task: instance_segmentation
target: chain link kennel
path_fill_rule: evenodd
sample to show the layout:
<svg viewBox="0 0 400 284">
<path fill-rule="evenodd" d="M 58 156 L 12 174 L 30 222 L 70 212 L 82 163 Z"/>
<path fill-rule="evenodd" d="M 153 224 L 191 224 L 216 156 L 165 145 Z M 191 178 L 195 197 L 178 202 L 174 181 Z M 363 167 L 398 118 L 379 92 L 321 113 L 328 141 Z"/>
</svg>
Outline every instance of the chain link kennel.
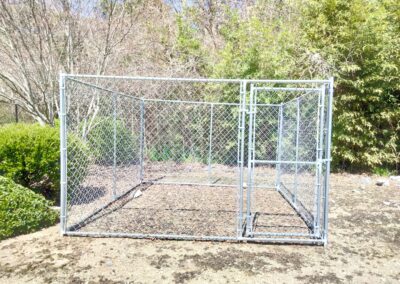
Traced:
<svg viewBox="0 0 400 284">
<path fill-rule="evenodd" d="M 328 230 L 328 207 L 332 113 L 333 80 L 242 80 L 129 77 L 60 74 L 61 188 L 61 232 L 67 235 L 206 240 L 326 244 Z"/>
</svg>

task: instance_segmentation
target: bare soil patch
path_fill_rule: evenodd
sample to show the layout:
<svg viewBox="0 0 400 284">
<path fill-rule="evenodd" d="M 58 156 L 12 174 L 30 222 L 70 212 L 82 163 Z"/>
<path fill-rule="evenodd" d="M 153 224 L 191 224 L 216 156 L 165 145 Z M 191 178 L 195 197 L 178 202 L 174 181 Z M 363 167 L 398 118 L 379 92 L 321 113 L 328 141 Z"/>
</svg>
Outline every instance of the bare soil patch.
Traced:
<svg viewBox="0 0 400 284">
<path fill-rule="evenodd" d="M 77 231 L 84 232 L 153 234 L 165 234 L 174 235 L 236 237 L 237 231 L 237 218 L 238 210 L 237 189 L 233 187 L 212 187 L 176 185 L 176 186 L 157 184 L 155 185 L 141 186 L 141 196 L 132 199 L 134 192 L 127 197 L 126 201 L 122 200 L 97 214 Z M 280 233 L 287 232 L 308 233 L 308 228 L 303 221 L 277 191 L 271 190 L 257 189 L 253 199 L 259 201 L 255 205 L 257 212 L 254 222 L 254 232 L 265 232 Z"/>
<path fill-rule="evenodd" d="M 270 245 L 239 243 L 145 240 L 122 238 L 61 237 L 57 227 L 52 227 L 33 234 L 26 235 L 0 242 L 0 283 L 158 283 L 162 282 L 177 283 L 244 283 L 398 283 L 400 279 L 400 258 L 398 254 L 400 250 L 400 187 L 392 184 L 388 187 L 375 186 L 374 180 L 368 184 L 364 184 L 362 175 L 334 174 L 332 178 L 332 184 L 330 204 L 330 228 L 329 243 L 327 247 L 288 245 Z"/>
<path fill-rule="evenodd" d="M 69 194 L 68 225 L 73 230 L 82 232 L 106 234 L 148 234 L 205 237 L 218 237 L 233 238 L 237 236 L 239 226 L 237 217 L 240 213 L 238 183 L 238 168 L 233 166 L 213 164 L 211 170 L 203 164 L 197 163 L 151 162 L 146 167 L 144 183 L 139 185 L 138 173 L 139 169 L 137 165 L 118 165 L 116 184 L 112 179 L 113 167 L 105 165 L 92 165 L 87 176 L 81 186 L 72 189 Z M 310 233 L 304 221 L 275 189 L 276 173 L 274 167 L 258 166 L 256 173 L 256 187 L 251 199 L 251 211 L 255 214 L 252 223 L 256 234 L 272 233 L 274 237 L 283 237 L 279 234 L 286 233 L 306 235 Z M 298 181 L 298 206 L 305 204 L 310 212 L 314 209 L 313 202 L 315 177 L 309 173 L 303 173 Z M 285 172 L 281 178 L 293 190 L 294 176 Z M 114 202 L 113 191 L 122 198 Z M 242 207 L 246 209 L 246 188 Z M 246 221 L 244 217 L 240 226 L 246 226 Z M 248 172 L 244 168 L 244 180 Z M 203 186 L 210 183 L 214 186 Z M 85 220 L 83 227 L 81 220 Z M 185 183 L 194 183 L 186 186 Z M 263 237 L 261 234 L 254 237 Z M 136 196 L 137 191 L 141 194 Z"/>
</svg>

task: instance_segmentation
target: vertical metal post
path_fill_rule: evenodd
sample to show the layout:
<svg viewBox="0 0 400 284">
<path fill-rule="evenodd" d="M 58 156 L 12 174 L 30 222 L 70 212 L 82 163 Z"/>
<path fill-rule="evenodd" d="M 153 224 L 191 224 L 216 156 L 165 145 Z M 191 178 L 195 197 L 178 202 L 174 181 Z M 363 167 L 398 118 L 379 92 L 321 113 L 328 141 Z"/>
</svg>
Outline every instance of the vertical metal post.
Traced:
<svg viewBox="0 0 400 284">
<path fill-rule="evenodd" d="M 316 162 L 318 162 L 319 144 L 319 135 L 320 115 L 321 97 L 321 93 L 320 92 L 318 96 L 317 111 L 316 122 L 315 129 L 316 127 L 315 146 L 315 156 Z M 316 231 L 316 222 L 317 206 L 317 202 L 318 182 L 318 165 L 315 165 L 315 172 L 314 193 L 314 199 L 313 206 L 314 204 L 313 215 L 313 232 L 315 235 Z"/>
<path fill-rule="evenodd" d="M 246 98 L 246 93 L 247 83 L 245 80 L 240 82 L 240 101 L 239 105 L 238 126 L 238 151 L 237 155 L 238 159 L 239 175 L 239 184 L 238 188 L 239 190 L 237 200 L 238 198 L 238 211 L 239 209 L 237 224 L 237 237 L 240 238 L 243 236 L 243 206 L 244 198 L 243 191 L 244 183 L 243 185 L 244 179 L 244 175 L 243 171 L 244 165 L 244 148 L 245 132 Z"/>
<path fill-rule="evenodd" d="M 113 176 L 112 195 L 113 199 L 115 199 L 117 195 L 116 190 L 116 184 L 117 180 L 116 173 L 117 153 L 117 104 L 116 100 L 117 98 L 115 93 L 112 94 L 113 114 Z"/>
<path fill-rule="evenodd" d="M 144 101 L 142 98 L 140 101 L 140 145 L 140 182 L 143 182 L 144 174 L 144 129 L 145 131 L 144 124 L 144 112 L 145 110 Z"/>
<path fill-rule="evenodd" d="M 278 142 L 277 157 L 277 161 L 278 161 L 276 166 L 277 168 L 276 187 L 276 188 L 279 192 L 280 188 L 281 178 L 281 163 L 282 149 L 282 145 L 283 125 L 283 104 L 280 104 L 279 109 L 279 119 L 278 138 Z"/>
<path fill-rule="evenodd" d="M 331 147 L 332 125 L 332 119 L 333 97 L 333 92 L 334 92 L 333 88 L 334 80 L 332 76 L 329 80 L 329 89 L 327 109 L 328 122 L 326 134 L 326 152 L 325 150 L 326 156 L 326 169 L 324 185 L 325 188 L 324 193 L 324 234 L 323 238 L 326 246 L 328 239 L 328 227 L 329 223 L 328 222 L 329 200 L 329 185 L 330 171 L 331 151 Z"/>
<path fill-rule="evenodd" d="M 254 193 L 255 189 L 255 177 L 254 179 L 255 171 L 256 150 L 255 144 L 256 142 L 256 136 L 255 138 L 256 130 L 256 125 L 257 105 L 257 95 L 258 95 L 257 91 L 252 90 L 254 91 L 252 112 L 253 112 L 253 121 L 251 133 L 249 133 L 249 135 L 251 134 L 252 136 L 252 146 L 251 167 L 251 173 L 250 177 L 251 181 L 251 185 L 249 189 L 250 197 L 250 207 L 253 202 Z M 249 226 L 250 226 L 251 232 L 253 232 L 253 222 L 251 222 Z"/>
<path fill-rule="evenodd" d="M 258 92 L 256 91 L 254 92 L 253 101 L 253 120 L 252 131 L 251 133 L 253 137 L 252 138 L 252 144 L 253 142 L 252 149 L 252 164 L 251 171 L 252 189 L 252 193 L 255 188 L 255 182 L 254 178 L 255 170 L 256 150 L 255 144 L 256 142 L 256 135 L 255 137 L 256 131 L 256 126 L 257 106 L 257 98 Z"/>
<path fill-rule="evenodd" d="M 295 183 L 293 199 L 293 203 L 296 204 L 297 202 L 298 182 L 298 171 L 299 151 L 299 140 L 300 120 L 300 99 L 299 96 L 296 100 L 297 111 L 296 120 L 296 136 L 295 155 L 296 162 L 295 167 Z"/>
<path fill-rule="evenodd" d="M 325 85 L 323 85 L 319 96 L 318 105 L 317 133 L 316 161 L 317 162 L 316 167 L 316 180 L 315 185 L 316 189 L 315 196 L 315 206 L 316 210 L 314 218 L 314 234 L 319 237 L 320 229 L 320 210 L 321 188 L 321 183 L 322 161 L 323 146 L 324 126 L 324 116 L 325 94 Z"/>
<path fill-rule="evenodd" d="M 241 147 L 241 117 L 242 101 L 243 87 L 243 83 L 241 80 L 240 84 L 239 97 L 238 122 L 237 127 L 237 156 L 238 178 L 238 188 L 236 200 L 237 202 L 237 218 L 236 222 L 237 226 L 236 228 L 237 232 L 237 238 L 241 238 L 241 222 L 242 216 L 241 209 L 242 205 L 241 184 L 241 175 L 240 171 L 241 161 L 241 155 L 240 151 Z"/>
<path fill-rule="evenodd" d="M 213 122 L 214 108 L 214 104 L 211 104 L 210 107 L 210 116 L 209 135 L 209 144 L 208 163 L 208 181 L 210 185 L 211 183 L 211 170 L 212 150 L 212 144 L 213 126 Z"/>
<path fill-rule="evenodd" d="M 66 108 L 65 85 L 65 75 L 60 72 L 59 79 L 60 107 L 60 111 L 59 115 L 60 119 L 60 231 L 62 235 L 66 232 L 67 206 L 67 148 L 66 117 Z"/>
<path fill-rule="evenodd" d="M 252 83 L 250 86 L 250 91 L 249 114 L 249 118 L 248 149 L 248 180 L 247 185 L 246 220 L 246 234 L 249 236 L 252 232 L 251 200 L 253 188 L 253 172 L 254 158 L 253 129 L 254 105 L 254 88 Z"/>
</svg>

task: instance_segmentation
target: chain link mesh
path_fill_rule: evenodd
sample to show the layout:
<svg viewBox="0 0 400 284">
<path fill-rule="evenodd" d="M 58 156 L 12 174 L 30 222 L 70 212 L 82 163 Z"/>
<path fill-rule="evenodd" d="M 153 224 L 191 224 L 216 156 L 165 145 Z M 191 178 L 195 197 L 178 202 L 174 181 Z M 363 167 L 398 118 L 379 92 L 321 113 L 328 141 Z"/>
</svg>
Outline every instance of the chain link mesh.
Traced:
<svg viewBox="0 0 400 284">
<path fill-rule="evenodd" d="M 139 237 L 187 237 L 233 239 L 248 238 L 299 238 L 315 237 L 315 228 L 323 224 L 323 197 L 325 193 L 326 168 L 323 160 L 327 154 L 326 150 L 327 100 L 321 100 L 320 86 L 302 84 L 283 89 L 272 84 L 257 84 L 256 91 L 243 81 L 176 80 L 172 79 L 81 77 L 66 77 L 65 94 L 67 109 L 66 123 L 67 135 L 67 232 L 127 235 Z M 255 96 L 254 101 L 248 96 L 252 90 Z"/>
</svg>

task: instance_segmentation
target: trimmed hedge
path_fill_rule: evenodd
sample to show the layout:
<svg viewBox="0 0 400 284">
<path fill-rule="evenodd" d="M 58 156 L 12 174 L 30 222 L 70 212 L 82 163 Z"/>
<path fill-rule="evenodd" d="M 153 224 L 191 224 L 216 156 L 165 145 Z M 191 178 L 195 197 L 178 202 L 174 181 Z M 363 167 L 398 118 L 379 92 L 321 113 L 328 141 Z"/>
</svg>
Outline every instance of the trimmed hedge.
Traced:
<svg viewBox="0 0 400 284">
<path fill-rule="evenodd" d="M 11 180 L 5 177 L 0 176 L 0 240 L 19 235 L 33 232 L 56 223 L 58 219 L 58 213 L 50 208 L 51 202 L 46 200 L 43 196 L 35 193 L 31 190 L 15 183 Z"/>
<path fill-rule="evenodd" d="M 8 124 L 0 127 L 0 175 L 6 176 L 15 182 L 31 189 L 36 192 L 57 203 L 59 202 L 60 177 L 60 147 L 59 128 L 48 126 L 42 126 L 38 124 L 20 124 Z M 87 146 L 74 136 L 69 135 L 68 138 L 68 162 L 76 164 L 79 156 L 79 167 L 74 171 L 68 172 L 68 178 L 71 185 L 78 185 L 82 179 L 86 176 L 88 160 L 89 159 Z"/>
</svg>

